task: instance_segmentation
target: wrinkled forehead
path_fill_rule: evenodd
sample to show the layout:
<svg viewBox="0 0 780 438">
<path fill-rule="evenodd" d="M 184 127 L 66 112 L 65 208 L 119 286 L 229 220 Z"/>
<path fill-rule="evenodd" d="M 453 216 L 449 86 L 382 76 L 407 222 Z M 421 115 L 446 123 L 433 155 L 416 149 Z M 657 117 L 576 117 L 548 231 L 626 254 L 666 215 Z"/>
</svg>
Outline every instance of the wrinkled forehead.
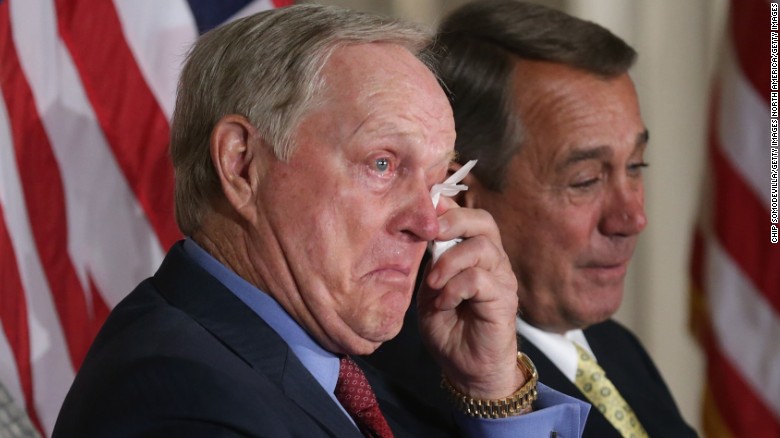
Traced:
<svg viewBox="0 0 780 438">
<path fill-rule="evenodd" d="M 370 123 L 387 124 L 393 129 L 409 129 L 427 137 L 435 133 L 454 144 L 454 122 L 449 102 L 438 81 L 428 67 L 402 46 L 388 43 L 371 43 L 342 46 L 336 49 L 323 67 L 321 91 L 319 95 L 319 112 L 325 111 L 330 112 L 342 123 L 352 118 L 359 125 Z"/>
<path fill-rule="evenodd" d="M 354 96 L 358 93 L 363 93 L 369 96 L 375 92 L 390 89 L 400 93 L 409 92 L 430 95 L 438 95 L 446 99 L 444 93 L 430 69 L 419 59 L 403 46 L 391 43 L 364 43 L 346 45 L 335 48 L 322 68 L 323 91 L 326 96 L 331 91 L 346 92 L 348 96 Z"/>
<path fill-rule="evenodd" d="M 552 62 L 523 60 L 517 64 L 514 80 L 514 106 L 519 109 L 522 117 L 528 117 L 532 112 L 537 111 L 552 114 L 566 114 L 566 109 L 580 106 L 592 108 L 594 111 L 617 108 L 639 113 L 638 99 L 634 83 L 627 72 L 608 78 L 583 70 Z"/>
</svg>

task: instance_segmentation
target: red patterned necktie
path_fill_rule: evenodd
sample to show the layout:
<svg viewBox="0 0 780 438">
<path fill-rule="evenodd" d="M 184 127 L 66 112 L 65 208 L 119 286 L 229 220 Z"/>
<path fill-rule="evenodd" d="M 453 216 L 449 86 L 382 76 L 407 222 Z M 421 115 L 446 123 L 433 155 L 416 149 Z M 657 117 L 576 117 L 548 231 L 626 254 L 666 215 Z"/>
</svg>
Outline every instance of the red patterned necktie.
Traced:
<svg viewBox="0 0 780 438">
<path fill-rule="evenodd" d="M 363 434 L 367 437 L 392 438 L 393 434 L 390 428 L 381 412 L 374 393 L 362 370 L 349 356 L 343 356 L 340 360 L 339 378 L 335 390 L 336 397 L 356 423 Z"/>
</svg>

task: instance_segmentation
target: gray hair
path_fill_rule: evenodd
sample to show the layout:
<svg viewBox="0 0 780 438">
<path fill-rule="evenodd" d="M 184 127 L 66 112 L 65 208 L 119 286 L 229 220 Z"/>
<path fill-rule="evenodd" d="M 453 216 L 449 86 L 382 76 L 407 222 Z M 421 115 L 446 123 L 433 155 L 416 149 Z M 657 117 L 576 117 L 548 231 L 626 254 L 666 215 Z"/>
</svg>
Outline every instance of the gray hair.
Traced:
<svg viewBox="0 0 780 438">
<path fill-rule="evenodd" d="M 417 26 L 397 20 L 329 6 L 313 5 L 298 5 L 262 12 L 233 22 L 208 32 L 199 39 L 189 53 L 180 77 L 171 129 L 171 154 L 175 175 L 175 208 L 177 221 L 182 232 L 188 235 L 199 229 L 204 214 L 220 191 L 219 181 L 210 157 L 209 147 L 211 130 L 222 117 L 232 114 L 242 115 L 256 128 L 267 144 L 272 145 L 275 156 L 281 160 L 288 160 L 294 152 L 293 135 L 304 115 L 314 106 L 323 82 L 321 71 L 333 51 L 344 45 L 382 42 L 401 45 L 432 69 L 431 33 Z"/>
<path fill-rule="evenodd" d="M 554 62 L 582 70 L 604 78 L 615 77 L 628 71 L 635 61 L 636 52 L 622 40 L 601 26 L 540 5 L 510 0 L 481 0 L 465 5 L 448 16 L 440 26 L 436 40 L 445 53 L 439 66 L 441 78 L 450 92 L 457 134 L 456 147 L 460 163 L 473 159 L 480 159 L 473 173 L 488 189 L 501 192 L 505 179 L 506 167 L 524 140 L 522 121 L 512 102 L 513 92 L 523 86 L 522 81 L 513 81 L 517 61 L 522 59 Z"/>
</svg>

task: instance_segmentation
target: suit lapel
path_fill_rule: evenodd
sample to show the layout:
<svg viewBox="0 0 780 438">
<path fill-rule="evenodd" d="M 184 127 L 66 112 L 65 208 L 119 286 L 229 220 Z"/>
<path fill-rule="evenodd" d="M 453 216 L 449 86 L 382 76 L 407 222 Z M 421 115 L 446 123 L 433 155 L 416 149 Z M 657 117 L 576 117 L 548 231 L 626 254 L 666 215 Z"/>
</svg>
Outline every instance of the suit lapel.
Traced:
<svg viewBox="0 0 780 438">
<path fill-rule="evenodd" d="M 282 384 L 286 394 L 325 428 L 334 432 L 335 436 L 361 438 L 362 435 L 357 428 L 326 393 L 320 385 L 308 371 L 306 371 L 296 356 L 288 348 L 288 358 L 287 365 L 283 371 Z"/>
<path fill-rule="evenodd" d="M 256 314 L 218 281 L 190 259 L 183 251 L 181 243 L 177 243 L 168 254 L 153 280 L 163 296 L 172 304 L 188 314 L 257 372 L 273 382 L 277 382 L 288 397 L 334 436 L 360 438 L 361 434 L 298 359 L 281 337 Z"/>
</svg>

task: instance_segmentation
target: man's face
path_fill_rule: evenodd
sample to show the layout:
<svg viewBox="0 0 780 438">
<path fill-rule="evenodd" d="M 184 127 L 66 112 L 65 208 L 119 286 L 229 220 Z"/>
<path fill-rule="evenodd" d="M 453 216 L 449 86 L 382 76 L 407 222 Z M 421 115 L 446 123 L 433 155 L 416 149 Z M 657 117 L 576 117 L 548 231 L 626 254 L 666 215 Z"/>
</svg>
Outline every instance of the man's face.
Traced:
<svg viewBox="0 0 780 438">
<path fill-rule="evenodd" d="M 451 110 L 445 95 L 429 70 L 404 48 L 390 44 L 363 44 L 338 48 L 324 67 L 324 90 L 319 104 L 305 116 L 294 137 L 297 148 L 289 162 L 275 162 L 270 165 L 258 207 L 268 219 L 268 226 L 285 258 L 291 283 L 281 282 L 273 287 L 275 298 L 326 348 L 335 352 L 366 354 L 398 333 L 410 301 L 418 266 L 428 241 L 438 235 L 438 219 L 429 196 L 430 187 L 444 179 L 452 154 L 455 135 Z"/>
<path fill-rule="evenodd" d="M 635 89 L 628 75 L 606 80 L 581 71 L 550 63 L 523 61 L 518 66 L 515 81 L 524 85 L 515 92 L 514 102 L 523 120 L 524 139 L 519 151 L 508 165 L 505 190 L 501 193 L 483 191 L 479 196 L 480 206 L 493 214 L 501 231 L 503 242 L 518 278 L 521 314 L 529 323 L 549 331 L 561 332 L 603 321 L 616 311 L 621 301 L 627 266 L 634 250 L 638 235 L 647 224 L 644 209 L 644 190 L 641 172 L 648 133 L 641 119 Z"/>
</svg>

